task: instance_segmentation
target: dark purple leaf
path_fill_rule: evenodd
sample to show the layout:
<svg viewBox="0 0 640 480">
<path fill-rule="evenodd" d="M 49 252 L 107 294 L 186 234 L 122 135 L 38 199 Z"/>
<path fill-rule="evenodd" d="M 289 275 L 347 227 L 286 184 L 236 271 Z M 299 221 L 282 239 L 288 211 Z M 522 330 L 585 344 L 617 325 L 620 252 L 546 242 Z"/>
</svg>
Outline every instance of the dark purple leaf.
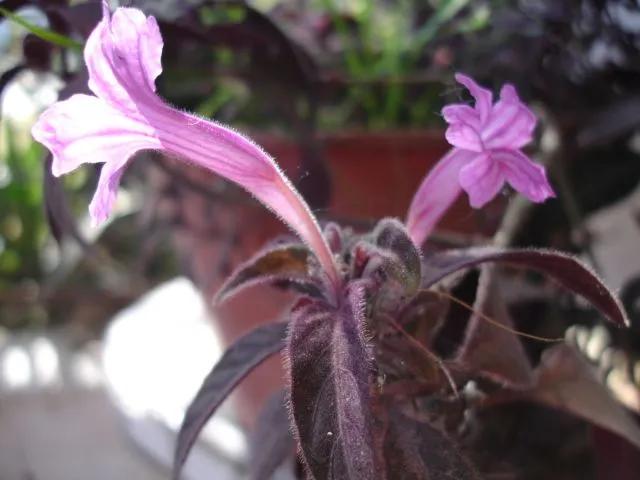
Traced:
<svg viewBox="0 0 640 480">
<path fill-rule="evenodd" d="M 322 286 L 308 274 L 308 264 L 311 254 L 307 247 L 301 244 L 284 244 L 282 245 L 270 246 L 257 254 L 251 259 L 238 268 L 227 280 L 216 295 L 214 302 L 220 303 L 228 299 L 251 286 L 267 284 L 275 284 L 282 287 L 290 286 L 311 296 L 322 297 Z"/>
<path fill-rule="evenodd" d="M 288 411 L 286 405 L 286 390 L 281 390 L 272 395 L 264 404 L 251 437 L 249 461 L 250 479 L 255 480 L 269 480 L 275 472 L 288 458 L 293 457 L 296 451 L 296 445 L 291 432 Z"/>
<path fill-rule="evenodd" d="M 499 274 L 493 265 L 485 265 L 481 270 L 473 312 L 466 330 L 465 339 L 456 357 L 456 362 L 464 368 L 472 368 L 477 371 L 483 371 L 514 383 L 529 385 L 532 380 L 533 370 L 519 339 L 514 333 L 491 324 L 479 315 L 482 314 L 503 326 L 513 330 L 514 326 L 507 308 L 499 294 L 496 282 Z"/>
<path fill-rule="evenodd" d="M 294 432 L 297 437 L 304 464 L 311 475 L 318 479 L 373 479 L 375 475 L 372 430 L 370 353 L 364 335 L 364 294 L 359 286 L 354 286 L 348 295 L 343 298 L 338 308 L 316 301 L 307 301 L 296 307 L 292 313 L 287 351 L 290 377 L 290 406 L 294 423 Z"/>
<path fill-rule="evenodd" d="M 623 308 L 616 296 L 611 292 L 601 279 L 579 260 L 564 253 L 547 250 L 523 249 L 506 249 L 494 247 L 479 247 L 470 249 L 450 250 L 432 255 L 424 259 L 422 284 L 422 288 L 429 288 L 447 276 L 462 270 L 472 268 L 488 262 L 500 262 L 528 268 L 547 275 L 570 291 L 581 296 L 588 301 L 606 317 L 615 323 L 623 325 L 628 324 L 627 318 Z"/>
<path fill-rule="evenodd" d="M 454 444 L 444 433 L 428 424 L 413 420 L 394 408 L 389 408 L 382 420 L 386 425 L 383 445 L 386 470 L 386 478 L 390 480 L 477 480 L 481 478 L 472 465 L 456 448 Z"/>
<path fill-rule="evenodd" d="M 565 344 L 559 344 L 546 350 L 536 371 L 533 386 L 525 389 L 513 388 L 518 398 L 523 398 L 565 411 L 582 418 L 602 428 L 616 433 L 640 449 L 640 428 L 628 411 L 623 408 L 611 395 L 604 384 L 598 378 L 593 369 L 577 350 Z"/>
<path fill-rule="evenodd" d="M 177 480 L 190 451 L 200 432 L 209 419 L 228 396 L 247 375 L 269 357 L 278 352 L 284 347 L 287 324 L 279 322 L 260 326 L 243 336 L 227 349 L 207 377 L 186 412 L 177 439 L 174 458 L 173 478 Z"/>
<path fill-rule="evenodd" d="M 46 218 L 52 235 L 58 244 L 61 244 L 68 234 L 84 248 L 89 248 L 89 245 L 79 232 L 76 227 L 75 223 L 61 180 L 53 176 L 51 172 L 53 157 L 49 152 L 43 163 L 43 173 L 44 205 Z"/>
</svg>

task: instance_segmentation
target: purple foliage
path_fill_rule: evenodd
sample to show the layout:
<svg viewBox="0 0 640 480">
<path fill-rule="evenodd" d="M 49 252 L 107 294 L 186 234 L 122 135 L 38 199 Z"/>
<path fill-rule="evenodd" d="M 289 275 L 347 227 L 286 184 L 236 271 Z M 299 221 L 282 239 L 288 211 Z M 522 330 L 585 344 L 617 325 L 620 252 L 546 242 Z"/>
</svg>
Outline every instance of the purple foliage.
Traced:
<svg viewBox="0 0 640 480">
<path fill-rule="evenodd" d="M 588 269 L 572 257 L 552 251 L 481 248 L 438 252 L 422 259 L 401 222 L 385 218 L 369 233 L 357 234 L 330 223 L 323 231 L 344 276 L 344 286 L 336 304 L 330 301 L 332 294 L 302 293 L 296 287 L 302 280 L 291 281 L 290 289 L 302 296 L 291 311 L 285 356 L 286 360 L 288 403 L 299 455 L 310 478 L 476 479 L 495 471 L 497 458 L 489 462 L 457 437 L 456 429 L 469 428 L 462 414 L 480 408 L 483 399 L 461 393 L 470 377 L 489 384 L 487 393 L 496 392 L 495 402 L 529 399 L 580 415 L 602 426 L 602 419 L 589 416 L 589 406 L 561 403 L 545 394 L 548 382 L 558 381 L 558 388 L 573 388 L 565 374 L 550 378 L 548 362 L 536 376 L 546 380 L 538 387 L 530 373 L 517 374 L 517 364 L 528 366 L 528 361 L 513 335 L 491 334 L 492 326 L 470 329 L 457 355 L 450 362 L 440 362 L 428 351 L 448 311 L 434 297 L 433 286 L 450 275 L 486 263 L 505 263 L 542 271 L 568 289 L 590 301 L 614 321 L 625 323 L 626 317 L 614 295 Z M 246 283 L 269 282 L 282 288 L 276 279 L 286 262 L 272 261 L 273 271 L 269 271 L 264 260 L 274 252 L 285 257 L 293 245 L 283 243 L 281 251 L 271 246 L 241 267 L 229 282 L 241 294 L 243 278 Z M 321 277 L 312 256 L 308 256 L 308 284 L 320 285 Z M 488 290 L 491 306 L 486 312 L 499 318 L 494 290 Z M 619 432 L 620 421 L 604 422 L 604 427 Z M 521 474 L 516 460 L 508 458 L 509 468 Z M 637 442 L 640 438 L 634 433 L 625 432 L 631 442 Z M 401 329 L 415 339 L 408 342 Z"/>
<path fill-rule="evenodd" d="M 321 302 L 304 300 L 292 311 L 286 352 L 289 378 L 289 405 L 294 423 L 294 430 L 305 466 L 311 476 L 315 478 L 374 478 L 375 467 L 371 407 L 372 373 L 370 369 L 370 354 L 365 338 L 364 298 L 362 286 L 355 286 L 342 298 L 338 307 Z"/>
<path fill-rule="evenodd" d="M 294 441 L 308 477 L 323 479 L 476 479 L 499 473 L 518 478 L 547 478 L 564 452 L 542 452 L 528 448 L 530 465 L 542 465 L 532 474 L 519 463 L 519 450 L 485 452 L 473 437 L 486 435 L 494 423 L 481 419 L 494 406 L 524 400 L 571 413 L 640 445 L 640 430 L 595 379 L 580 383 L 589 373 L 585 363 L 567 346 L 549 348 L 537 367 L 531 365 L 519 340 L 510 334 L 491 335 L 479 327 L 482 313 L 492 315 L 500 327 L 511 328 L 512 321 L 486 264 L 508 264 L 542 272 L 575 295 L 583 297 L 611 321 L 623 325 L 627 320 L 618 300 L 595 274 L 573 257 L 549 250 L 471 248 L 425 255 L 419 248 L 449 205 L 464 188 L 475 206 L 483 205 L 496 195 L 506 180 L 537 203 L 554 196 L 542 166 L 532 163 L 519 149 L 530 141 L 536 119 L 508 85 L 494 106 L 491 93 L 464 76 L 457 77 L 476 97 L 476 106 L 454 105 L 443 112 L 449 125 L 447 137 L 455 148 L 426 178 L 410 210 L 406 225 L 395 219 L 382 219 L 372 231 L 360 234 L 329 223 L 322 232 L 309 207 L 275 163 L 258 145 L 232 129 L 170 107 L 155 91 L 155 78 L 160 72 L 161 31 L 239 46 L 254 52 L 265 42 L 277 45 L 275 57 L 255 57 L 274 68 L 276 59 L 295 58 L 293 73 L 304 90 L 313 89 L 313 66 L 266 17 L 247 6 L 243 21 L 206 30 L 188 8 L 177 22 L 160 23 L 136 9 L 121 9 L 111 15 L 107 8 L 96 29 L 97 18 L 77 28 L 90 36 L 85 54 L 92 97 L 83 78 L 42 116 L 33 134 L 54 153 L 48 162 L 56 174 L 66 173 L 89 161 L 105 163 L 91 213 L 100 222 L 109 214 L 121 174 L 134 152 L 147 147 L 162 150 L 197 163 L 245 187 L 283 219 L 302 240 L 269 245 L 240 267 L 229 279 L 215 300 L 221 302 L 259 283 L 293 291 L 299 297 L 286 322 L 258 327 L 231 346 L 205 380 L 186 414 L 177 442 L 174 475 L 176 479 L 202 427 L 241 380 L 266 359 L 284 349 L 287 376 L 287 389 L 264 411 L 261 438 L 267 437 L 270 424 L 278 434 L 264 456 L 256 459 L 267 474 L 286 460 Z M 440 282 L 449 276 L 477 267 L 483 268 L 472 319 L 453 358 L 439 358 L 432 347 L 450 313 L 440 294 Z M 25 43 L 26 58 L 35 68 L 47 68 L 49 57 L 38 43 Z M 274 423 L 290 420 L 293 437 Z M 52 18 L 71 18 L 71 11 L 56 10 Z M 25 2 L 6 2 L 10 10 Z"/>
<path fill-rule="evenodd" d="M 250 466 L 250 479 L 255 480 L 268 480 L 282 464 L 293 457 L 296 450 L 296 444 L 289 425 L 289 414 L 286 403 L 286 390 L 280 390 L 274 394 L 266 401 L 261 411 L 251 436 L 250 449 L 250 456 L 252 460 Z"/>
</svg>

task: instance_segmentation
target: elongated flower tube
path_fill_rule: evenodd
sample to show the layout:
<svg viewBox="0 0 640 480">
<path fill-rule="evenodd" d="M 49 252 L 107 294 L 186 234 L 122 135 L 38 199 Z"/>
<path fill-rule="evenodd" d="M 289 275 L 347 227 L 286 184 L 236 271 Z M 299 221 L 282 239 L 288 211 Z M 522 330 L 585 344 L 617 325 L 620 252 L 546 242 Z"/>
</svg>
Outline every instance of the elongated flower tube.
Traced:
<svg viewBox="0 0 640 480">
<path fill-rule="evenodd" d="M 519 98 L 514 87 L 508 84 L 502 87 L 499 100 L 494 104 L 492 92 L 479 86 L 470 78 L 462 74 L 456 74 L 455 79 L 467 88 L 475 99 L 475 107 L 457 104 L 444 107 L 442 113 L 449 125 L 445 137 L 454 148 L 430 171 L 415 194 L 407 216 L 406 225 L 415 244 L 421 246 L 437 223 L 463 190 L 468 193 L 471 207 L 481 208 L 498 195 L 506 182 L 533 202 L 539 203 L 556 195 L 549 183 L 543 166 L 532 161 L 520 149 L 530 142 L 537 122 L 535 115 Z"/>
<path fill-rule="evenodd" d="M 89 88 L 96 96 L 77 94 L 65 101 L 57 102 L 42 113 L 32 130 L 33 137 L 48 148 L 53 156 L 53 174 L 58 176 L 71 172 L 85 163 L 104 163 L 96 191 L 89 208 L 94 224 L 102 223 L 108 217 L 114 204 L 120 179 L 132 155 L 141 150 L 157 150 L 199 165 L 243 187 L 284 220 L 315 253 L 332 284 L 337 288 L 340 280 L 330 250 L 310 209 L 271 157 L 248 138 L 225 126 L 173 108 L 165 103 L 156 93 L 155 80 L 162 71 L 161 60 L 163 41 L 155 18 L 133 8 L 118 8 L 111 17 L 107 0 L 103 2 L 103 18 L 88 38 L 84 51 L 84 57 L 89 73 Z"/>
</svg>

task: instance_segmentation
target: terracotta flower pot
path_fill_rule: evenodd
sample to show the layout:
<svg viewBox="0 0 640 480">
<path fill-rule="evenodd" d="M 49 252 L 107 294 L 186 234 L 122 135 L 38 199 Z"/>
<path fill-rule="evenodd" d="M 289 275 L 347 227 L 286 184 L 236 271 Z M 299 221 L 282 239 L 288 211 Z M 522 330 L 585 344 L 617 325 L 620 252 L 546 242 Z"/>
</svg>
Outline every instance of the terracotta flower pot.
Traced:
<svg viewBox="0 0 640 480">
<path fill-rule="evenodd" d="M 426 173 L 450 148 L 440 130 L 408 133 L 354 133 L 328 136 L 322 139 L 332 179 L 333 193 L 329 209 L 332 214 L 340 217 L 373 220 L 387 216 L 404 217 L 413 195 Z M 260 248 L 275 235 L 287 232 L 286 228 L 275 216 L 242 192 L 201 169 L 174 164 L 193 181 L 209 190 L 221 192 L 230 202 L 222 203 L 167 177 L 173 202 L 172 213 L 180 218 L 174 233 L 177 245 L 194 280 L 208 300 L 212 297 L 230 271 Z M 272 321 L 281 314 L 288 301 L 286 296 L 271 289 L 256 288 L 215 309 L 216 326 L 225 342 L 230 343 L 257 325 Z M 235 398 L 240 418 L 246 424 L 252 423 L 265 397 L 282 383 L 283 376 L 279 358 L 273 358 L 252 374 L 242 385 Z M 273 136 L 253 135 L 257 142 L 273 155 L 291 178 L 296 178 L 299 154 L 295 141 Z M 462 196 L 439 225 L 445 229 L 462 233 L 472 233 L 477 229 L 466 198 Z"/>
</svg>

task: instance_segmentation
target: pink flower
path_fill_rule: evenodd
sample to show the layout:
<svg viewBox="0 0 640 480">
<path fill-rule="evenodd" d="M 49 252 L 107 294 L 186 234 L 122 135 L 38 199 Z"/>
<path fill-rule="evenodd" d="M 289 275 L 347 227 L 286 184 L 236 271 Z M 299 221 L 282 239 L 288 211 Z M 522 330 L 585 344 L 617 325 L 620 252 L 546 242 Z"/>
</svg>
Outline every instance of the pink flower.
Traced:
<svg viewBox="0 0 640 480">
<path fill-rule="evenodd" d="M 536 118 L 532 111 L 520 100 L 513 86 L 508 84 L 502 87 L 499 100 L 494 104 L 492 92 L 479 86 L 470 78 L 462 74 L 456 74 L 455 79 L 467 88 L 475 99 L 475 107 L 459 104 L 445 106 L 442 113 L 449 126 L 445 134 L 447 139 L 454 147 L 429 173 L 415 195 L 407 217 L 407 227 L 416 245 L 421 245 L 445 212 L 456 199 L 463 189 L 468 193 L 471 206 L 480 209 L 498 195 L 506 182 L 533 202 L 539 203 L 555 195 L 549 183 L 543 166 L 532 161 L 520 149 L 530 142 L 536 125 Z"/>
<path fill-rule="evenodd" d="M 155 18 L 145 16 L 139 9 L 119 7 L 111 17 L 107 1 L 103 1 L 103 18 L 90 35 L 85 46 L 84 57 L 89 73 L 88 85 L 95 96 L 78 94 L 53 105 L 42 114 L 32 129 L 33 137 L 48 148 L 53 156 L 53 174 L 58 176 L 71 172 L 85 163 L 104 163 L 96 191 L 89 208 L 94 223 L 103 222 L 109 215 L 114 204 L 120 179 L 133 155 L 142 150 L 158 150 L 204 167 L 243 187 L 284 220 L 315 253 L 334 286 L 338 286 L 339 278 L 330 250 L 310 209 L 271 157 L 248 138 L 225 126 L 173 108 L 165 103 L 155 92 L 155 80 L 162 71 L 161 60 L 163 41 Z"/>
</svg>

